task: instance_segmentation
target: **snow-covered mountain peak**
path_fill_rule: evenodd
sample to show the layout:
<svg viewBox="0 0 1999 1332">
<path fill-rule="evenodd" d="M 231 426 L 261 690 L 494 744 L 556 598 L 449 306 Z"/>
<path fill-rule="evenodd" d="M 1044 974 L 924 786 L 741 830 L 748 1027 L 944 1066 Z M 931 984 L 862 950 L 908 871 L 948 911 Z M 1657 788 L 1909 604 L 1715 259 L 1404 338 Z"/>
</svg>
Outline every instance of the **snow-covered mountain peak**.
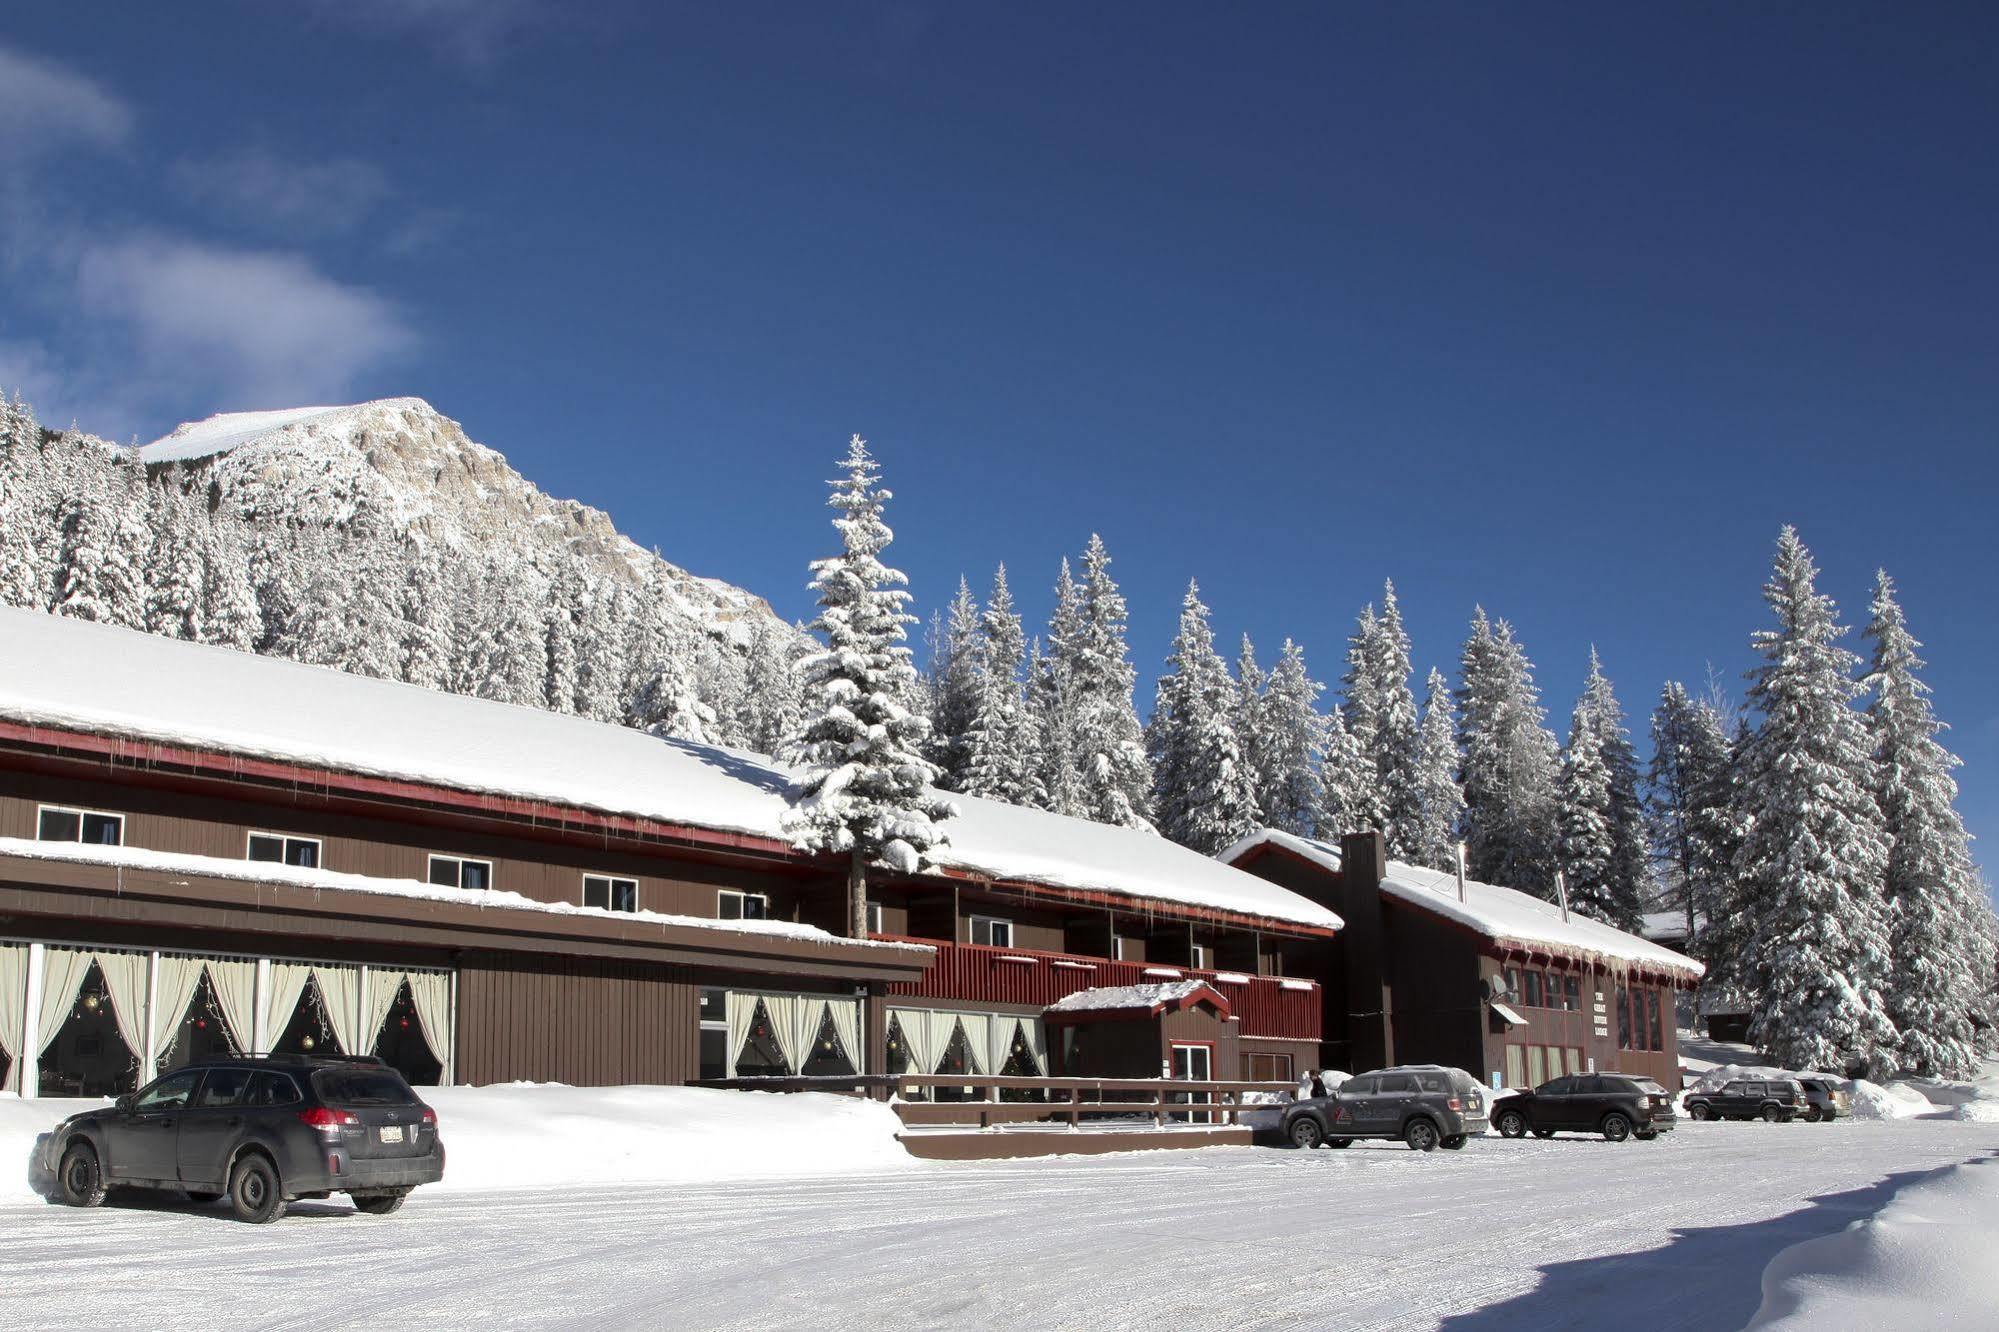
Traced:
<svg viewBox="0 0 1999 1332">
<path fill-rule="evenodd" d="M 511 555 L 547 571 L 561 558 L 579 559 L 598 574 L 628 585 L 651 584 L 695 625 L 742 643 L 755 619 L 774 615 L 762 599 L 720 580 L 696 577 L 625 538 L 605 512 L 579 502 L 551 498 L 513 468 L 500 453 L 469 438 L 461 426 L 418 397 L 399 397 L 356 404 L 222 414 L 184 425 L 137 452 L 148 468 L 178 467 L 251 524 L 287 524 L 408 533 L 421 542 L 490 557 Z"/>
</svg>

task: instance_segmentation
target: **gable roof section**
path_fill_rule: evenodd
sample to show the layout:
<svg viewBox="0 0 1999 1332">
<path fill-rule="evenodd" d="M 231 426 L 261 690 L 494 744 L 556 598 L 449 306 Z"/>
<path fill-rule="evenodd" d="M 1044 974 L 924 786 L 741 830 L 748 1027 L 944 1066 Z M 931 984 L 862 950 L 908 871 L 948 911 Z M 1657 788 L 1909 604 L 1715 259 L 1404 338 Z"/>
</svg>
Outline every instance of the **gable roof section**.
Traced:
<svg viewBox="0 0 1999 1332">
<path fill-rule="evenodd" d="M 491 809 L 533 803 L 694 829 L 773 854 L 793 854 L 782 823 L 792 771 L 763 756 L 650 736 L 637 730 L 20 609 L 0 608 L 0 722 L 226 755 L 233 766 L 265 761 L 368 781 L 401 783 L 482 797 Z M 1196 915 L 1244 919 L 1307 934 L 1328 934 L 1341 925 L 1335 913 L 1275 885 L 1150 834 L 954 795 L 961 814 L 944 825 L 951 842 L 936 857 L 943 872 Z"/>
<path fill-rule="evenodd" d="M 1046 1008 L 1043 1015 L 1055 1021 L 1085 1021 L 1100 1016 L 1154 1016 L 1205 1002 L 1213 1006 L 1224 1019 L 1231 1015 L 1231 1007 L 1227 998 L 1206 980 L 1192 979 L 1164 983 L 1095 988 L 1072 993 Z"/>
<path fill-rule="evenodd" d="M 1564 921 L 1559 905 L 1514 889 L 1466 880 L 1466 901 L 1459 902 L 1455 875 L 1389 860 L 1381 887 L 1382 894 L 1472 929 L 1498 945 L 1558 953 L 1586 962 L 1644 966 L 1692 981 L 1705 971 L 1701 963 L 1643 938 L 1572 911 Z M 1266 828 L 1219 853 L 1219 858 L 1235 865 L 1264 848 L 1284 851 L 1334 874 L 1341 871 L 1341 853 L 1338 845 Z"/>
</svg>

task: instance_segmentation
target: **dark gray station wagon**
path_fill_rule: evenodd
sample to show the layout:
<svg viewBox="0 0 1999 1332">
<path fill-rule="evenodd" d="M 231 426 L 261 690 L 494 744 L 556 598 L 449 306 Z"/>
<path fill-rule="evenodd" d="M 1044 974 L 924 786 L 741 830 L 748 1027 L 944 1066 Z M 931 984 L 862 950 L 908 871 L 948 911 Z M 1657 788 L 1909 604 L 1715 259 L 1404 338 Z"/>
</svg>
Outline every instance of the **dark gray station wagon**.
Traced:
<svg viewBox="0 0 1999 1332">
<path fill-rule="evenodd" d="M 107 1108 L 72 1115 L 47 1136 L 42 1163 L 63 1200 L 84 1208 L 100 1204 L 111 1186 L 181 1191 L 199 1203 L 227 1196 L 236 1215 L 247 1222 L 267 1222 L 280 1215 L 287 1200 L 346 1192 L 360 1211 L 384 1215 L 396 1210 L 413 1187 L 442 1179 L 444 1155 L 434 1112 L 419 1099 L 399 1073 L 374 1059 L 334 1059 L 276 1056 L 208 1061 L 174 1070 Z"/>
</svg>

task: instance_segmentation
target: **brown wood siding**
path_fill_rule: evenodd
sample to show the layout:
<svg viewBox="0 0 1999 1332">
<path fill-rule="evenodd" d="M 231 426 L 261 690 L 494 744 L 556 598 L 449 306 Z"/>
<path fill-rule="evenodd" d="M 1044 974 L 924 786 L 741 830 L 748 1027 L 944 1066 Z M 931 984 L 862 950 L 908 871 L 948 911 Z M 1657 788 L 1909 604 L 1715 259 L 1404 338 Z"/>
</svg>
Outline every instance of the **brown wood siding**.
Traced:
<svg viewBox="0 0 1999 1332">
<path fill-rule="evenodd" d="M 698 1076 L 699 988 L 686 969 L 556 958 L 530 964 L 514 958 L 469 957 L 460 966 L 458 997 L 458 1077 L 465 1083 L 523 1080 L 560 1082 L 580 1086 L 682 1083 Z"/>
</svg>

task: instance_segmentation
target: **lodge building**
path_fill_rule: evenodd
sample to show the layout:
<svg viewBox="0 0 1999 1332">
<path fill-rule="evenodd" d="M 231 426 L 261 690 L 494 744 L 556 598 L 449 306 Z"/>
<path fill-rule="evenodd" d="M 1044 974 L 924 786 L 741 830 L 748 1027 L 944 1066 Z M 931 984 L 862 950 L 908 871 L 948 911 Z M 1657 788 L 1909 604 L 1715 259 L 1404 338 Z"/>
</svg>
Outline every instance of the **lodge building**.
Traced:
<svg viewBox="0 0 1999 1332">
<path fill-rule="evenodd" d="M 788 773 L 765 759 L 617 727 L 10 608 L 0 627 L 0 1087 L 30 1095 L 106 1095 L 211 1052 L 326 1051 L 379 1053 L 418 1082 L 674 1083 L 759 1073 L 1094 1072 L 1142 1047 L 1098 1037 L 1111 1010 L 1060 1006 L 1077 995 L 1156 986 L 1178 994 L 1155 1013 L 1157 1075 L 1286 1079 L 1318 1063 L 1326 1008 L 1318 981 L 1342 921 L 1326 904 L 1149 835 L 963 797 L 934 871 L 872 880 L 869 938 L 843 938 L 844 866 L 794 849 L 783 829 Z"/>
<path fill-rule="evenodd" d="M 1388 860 L 1378 831 L 1345 836 L 1338 845 L 1264 829 L 1220 853 L 1225 862 L 1323 904 L 1341 916 L 1346 925 L 1328 946 L 1323 972 L 1325 1056 L 1329 1067 L 1357 1070 L 1397 1063 L 1437 1063 L 1469 1070 L 1493 1086 L 1529 1087 L 1561 1074 L 1613 1070 L 1653 1077 L 1670 1090 L 1680 1087 L 1675 1009 L 1676 992 L 1696 987 L 1702 966 L 1681 954 L 1531 895 Z"/>
</svg>

